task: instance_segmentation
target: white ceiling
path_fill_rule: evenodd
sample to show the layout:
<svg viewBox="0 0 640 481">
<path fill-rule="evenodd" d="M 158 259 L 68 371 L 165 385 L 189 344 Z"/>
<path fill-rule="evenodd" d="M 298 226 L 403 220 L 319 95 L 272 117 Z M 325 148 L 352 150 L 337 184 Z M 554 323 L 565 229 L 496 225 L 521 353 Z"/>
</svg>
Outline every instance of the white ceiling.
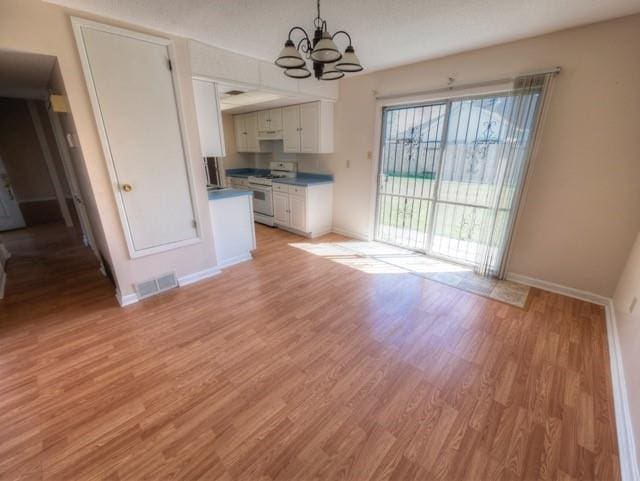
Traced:
<svg viewBox="0 0 640 481">
<path fill-rule="evenodd" d="M 0 95 L 14 96 L 18 94 L 29 97 L 33 95 L 42 94 L 46 94 L 51 74 L 56 58 L 52 56 L 0 50 Z"/>
<path fill-rule="evenodd" d="M 346 30 L 351 34 L 356 51 L 366 70 L 385 68 L 527 37 L 640 12 L 640 0 L 321 0 L 321 15 L 326 19 L 330 31 Z M 299 25 L 311 30 L 316 11 L 316 0 L 45 0 L 50 2 L 178 35 L 192 38 L 211 45 L 265 60 L 274 60 L 292 25 Z"/>
</svg>

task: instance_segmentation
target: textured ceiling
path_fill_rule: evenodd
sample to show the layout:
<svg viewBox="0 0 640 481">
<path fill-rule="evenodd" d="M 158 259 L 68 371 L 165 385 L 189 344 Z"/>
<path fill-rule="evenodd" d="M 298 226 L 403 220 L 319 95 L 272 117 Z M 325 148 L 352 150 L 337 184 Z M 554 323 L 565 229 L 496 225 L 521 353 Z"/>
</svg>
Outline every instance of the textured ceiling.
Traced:
<svg viewBox="0 0 640 481">
<path fill-rule="evenodd" d="M 351 34 L 356 51 L 366 69 L 373 70 L 417 61 L 541 34 L 566 28 L 640 12 L 640 0 L 321 0 L 321 14 L 327 20 L 330 31 L 346 30 Z M 208 44 L 266 60 L 273 60 L 281 47 L 291 26 L 300 25 L 311 30 L 316 6 L 315 0 L 46 0 L 54 3 L 170 33 L 195 39 Z"/>
</svg>

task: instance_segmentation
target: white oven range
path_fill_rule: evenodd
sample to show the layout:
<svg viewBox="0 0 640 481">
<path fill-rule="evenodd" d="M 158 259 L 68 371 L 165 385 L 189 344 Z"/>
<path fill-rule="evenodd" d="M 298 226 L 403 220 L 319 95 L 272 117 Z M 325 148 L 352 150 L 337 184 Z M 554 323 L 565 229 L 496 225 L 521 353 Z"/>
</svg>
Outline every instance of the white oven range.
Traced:
<svg viewBox="0 0 640 481">
<path fill-rule="evenodd" d="M 274 225 L 273 196 L 272 180 L 274 179 L 287 177 L 291 178 L 296 176 L 297 165 L 293 162 L 270 162 L 270 174 L 263 175 L 251 176 L 248 179 L 249 188 L 253 191 L 253 203 L 254 217 L 255 221 L 271 226 Z"/>
</svg>

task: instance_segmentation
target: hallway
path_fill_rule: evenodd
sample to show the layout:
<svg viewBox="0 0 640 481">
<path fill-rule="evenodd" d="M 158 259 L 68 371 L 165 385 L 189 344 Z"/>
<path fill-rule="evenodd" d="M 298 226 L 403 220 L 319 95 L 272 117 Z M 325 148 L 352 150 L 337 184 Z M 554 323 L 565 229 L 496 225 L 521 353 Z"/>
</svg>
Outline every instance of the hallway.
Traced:
<svg viewBox="0 0 640 481">
<path fill-rule="evenodd" d="M 11 256 L 7 264 L 7 281 L 4 298 L 0 303 L 0 334 L 10 325 L 34 319 L 49 312 L 57 314 L 103 300 L 117 307 L 113 293 L 114 289 L 107 278 L 100 273 L 98 264 L 92 251 L 83 245 L 79 228 L 66 228 L 62 222 L 42 225 L 1 233 L 1 237 Z"/>
</svg>

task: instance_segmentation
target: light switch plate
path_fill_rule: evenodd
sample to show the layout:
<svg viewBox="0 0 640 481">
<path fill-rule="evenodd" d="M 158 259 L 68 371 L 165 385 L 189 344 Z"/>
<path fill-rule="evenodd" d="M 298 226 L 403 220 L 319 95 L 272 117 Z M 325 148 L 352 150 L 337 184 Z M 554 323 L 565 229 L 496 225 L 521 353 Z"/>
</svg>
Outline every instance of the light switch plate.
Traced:
<svg viewBox="0 0 640 481">
<path fill-rule="evenodd" d="M 71 133 L 67 133 L 66 136 L 66 140 L 69 148 L 74 148 L 75 146 L 75 145 L 72 134 Z"/>
</svg>

